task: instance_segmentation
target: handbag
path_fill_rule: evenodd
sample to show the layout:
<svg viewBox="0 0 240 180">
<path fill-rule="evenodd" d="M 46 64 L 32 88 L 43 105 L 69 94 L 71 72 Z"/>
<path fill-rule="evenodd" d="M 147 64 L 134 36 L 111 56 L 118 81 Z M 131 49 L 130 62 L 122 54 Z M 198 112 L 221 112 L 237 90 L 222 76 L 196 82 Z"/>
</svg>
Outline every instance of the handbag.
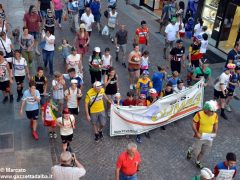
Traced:
<svg viewBox="0 0 240 180">
<path fill-rule="evenodd" d="M 7 51 L 3 43 L 2 39 L 1 38 L 0 40 L 5 52 L 5 54 L 4 58 L 9 58 L 14 56 L 13 53 L 12 49 L 11 52 L 7 52 Z"/>
<path fill-rule="evenodd" d="M 88 109 L 89 115 L 91 114 L 90 111 L 90 109 L 95 102 L 97 97 L 98 97 L 99 92 L 98 92 L 91 103 L 88 105 Z M 87 95 L 89 96 L 88 93 Z"/>
<path fill-rule="evenodd" d="M 46 44 L 46 42 L 47 41 L 43 40 L 39 43 L 39 47 L 42 49 L 44 49 Z"/>
<path fill-rule="evenodd" d="M 104 35 L 108 36 L 109 34 L 109 29 L 107 25 L 105 25 L 102 31 L 102 35 Z"/>
</svg>

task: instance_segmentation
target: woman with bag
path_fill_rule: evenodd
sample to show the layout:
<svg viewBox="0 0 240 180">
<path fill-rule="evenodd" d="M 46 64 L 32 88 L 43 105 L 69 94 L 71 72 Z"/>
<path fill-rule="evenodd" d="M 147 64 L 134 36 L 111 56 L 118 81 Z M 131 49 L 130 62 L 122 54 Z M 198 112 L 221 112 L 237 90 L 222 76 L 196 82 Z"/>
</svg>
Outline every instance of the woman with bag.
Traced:
<svg viewBox="0 0 240 180">
<path fill-rule="evenodd" d="M 77 50 L 77 53 L 81 55 L 81 58 L 83 64 L 83 58 L 85 54 L 86 52 L 87 54 L 89 44 L 90 42 L 90 38 L 88 32 L 86 31 L 86 27 L 84 23 L 83 22 L 80 26 L 79 30 L 76 34 L 75 41 L 75 46 Z"/>
<path fill-rule="evenodd" d="M 99 47 L 95 47 L 93 53 L 91 57 L 90 55 L 89 64 L 89 69 L 91 77 L 91 81 L 92 85 L 95 81 L 101 81 L 102 67 L 101 51 Z"/>
<path fill-rule="evenodd" d="M 51 34 L 51 31 L 46 31 L 46 34 L 44 31 L 42 34 L 42 38 L 44 42 L 45 40 L 45 45 L 44 45 L 42 50 L 43 60 L 45 68 L 47 68 L 47 66 L 49 63 L 50 75 L 53 75 L 53 61 L 55 48 L 54 46 L 55 40 L 55 36 Z"/>
<path fill-rule="evenodd" d="M 1 32 L 0 35 L 0 52 L 1 50 L 4 54 L 4 57 L 8 62 L 10 66 L 10 68 L 12 68 L 11 59 L 13 56 L 13 46 L 11 41 L 7 36 L 5 32 Z"/>
</svg>

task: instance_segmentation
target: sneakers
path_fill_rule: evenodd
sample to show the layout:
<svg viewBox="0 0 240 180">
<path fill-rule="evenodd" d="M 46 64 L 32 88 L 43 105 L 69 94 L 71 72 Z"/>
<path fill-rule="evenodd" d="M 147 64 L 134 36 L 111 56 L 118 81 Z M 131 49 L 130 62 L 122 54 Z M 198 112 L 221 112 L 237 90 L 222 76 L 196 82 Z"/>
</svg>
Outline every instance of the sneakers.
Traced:
<svg viewBox="0 0 240 180">
<path fill-rule="evenodd" d="M 2 101 L 3 105 L 4 104 L 8 101 L 8 96 L 5 96 L 3 100 Z"/>
<path fill-rule="evenodd" d="M 60 24 L 58 25 L 61 30 L 62 26 L 62 25 Z"/>
<path fill-rule="evenodd" d="M 224 112 L 219 115 L 224 118 L 226 120 L 228 120 L 228 118 Z"/>
<path fill-rule="evenodd" d="M 49 132 L 49 137 L 52 138 L 53 138 L 53 133 L 51 132 Z"/>
<path fill-rule="evenodd" d="M 53 138 L 56 139 L 57 137 L 57 136 L 56 132 L 53 132 Z"/>
<path fill-rule="evenodd" d="M 230 106 L 231 105 L 226 105 L 225 109 L 229 112 L 233 111 L 232 110 Z"/>
<path fill-rule="evenodd" d="M 99 134 L 95 134 L 95 142 L 98 143 L 100 139 L 99 136 Z"/>
<path fill-rule="evenodd" d="M 150 139 L 150 134 L 151 133 L 147 132 L 146 131 L 145 136 Z"/>
<path fill-rule="evenodd" d="M 192 148 L 190 147 L 187 152 L 187 160 L 190 160 L 192 157 Z"/>
<path fill-rule="evenodd" d="M 103 135 L 102 131 L 99 131 L 99 139 L 102 140 L 103 139 Z"/>
<path fill-rule="evenodd" d="M 33 131 L 32 134 L 35 140 L 38 140 L 39 139 L 38 135 L 36 131 Z"/>
<path fill-rule="evenodd" d="M 196 161 L 195 163 L 198 168 L 202 169 L 204 167 L 202 163 L 200 161 Z"/>
<path fill-rule="evenodd" d="M 142 136 L 138 135 L 136 137 L 136 142 L 138 143 L 142 143 L 141 137 Z"/>
<path fill-rule="evenodd" d="M 13 103 L 13 95 L 10 95 L 10 103 Z"/>
</svg>

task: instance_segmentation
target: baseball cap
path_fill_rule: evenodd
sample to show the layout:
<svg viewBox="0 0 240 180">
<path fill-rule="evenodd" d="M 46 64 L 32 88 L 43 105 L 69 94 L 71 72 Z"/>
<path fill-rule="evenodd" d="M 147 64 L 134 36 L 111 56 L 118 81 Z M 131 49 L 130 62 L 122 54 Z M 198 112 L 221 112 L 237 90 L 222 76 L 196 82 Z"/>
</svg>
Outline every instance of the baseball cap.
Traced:
<svg viewBox="0 0 240 180">
<path fill-rule="evenodd" d="M 228 63 L 227 66 L 228 69 L 235 69 L 236 67 L 236 65 L 232 63 Z"/>
<path fill-rule="evenodd" d="M 177 18 L 176 17 L 172 17 L 174 18 L 171 18 L 171 22 L 177 22 Z"/>
<path fill-rule="evenodd" d="M 214 176 L 214 175 L 210 169 L 208 168 L 205 168 L 201 169 L 201 177 L 206 178 L 204 179 L 209 179 L 209 180 L 213 178 Z"/>
<path fill-rule="evenodd" d="M 78 28 L 82 29 L 86 29 L 86 27 L 84 23 L 80 24 L 80 27 Z"/>
<path fill-rule="evenodd" d="M 116 93 L 115 96 L 116 97 L 120 97 L 122 95 L 120 93 Z"/>
<path fill-rule="evenodd" d="M 156 89 L 153 88 L 152 87 L 149 91 L 150 94 L 156 96 L 158 96 Z"/>
<path fill-rule="evenodd" d="M 77 84 L 79 82 L 75 79 L 72 79 L 71 82 L 71 84 Z"/>
<path fill-rule="evenodd" d="M 100 81 L 96 81 L 93 85 L 93 86 L 99 88 L 97 87 L 102 87 L 102 83 Z"/>
<path fill-rule="evenodd" d="M 95 46 L 94 51 L 100 53 L 101 52 L 100 47 L 96 47 Z"/>
<path fill-rule="evenodd" d="M 142 74 L 145 75 L 149 75 L 149 71 L 145 70 L 144 70 Z"/>
</svg>

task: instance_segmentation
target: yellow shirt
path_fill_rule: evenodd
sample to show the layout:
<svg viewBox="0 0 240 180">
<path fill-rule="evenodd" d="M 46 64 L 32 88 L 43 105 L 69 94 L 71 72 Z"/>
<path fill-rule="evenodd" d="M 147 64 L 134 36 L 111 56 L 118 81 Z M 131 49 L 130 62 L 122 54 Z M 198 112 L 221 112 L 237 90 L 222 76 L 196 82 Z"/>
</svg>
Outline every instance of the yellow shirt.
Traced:
<svg viewBox="0 0 240 180">
<path fill-rule="evenodd" d="M 148 89 L 152 88 L 153 85 L 152 84 L 151 80 L 148 78 L 142 79 L 144 78 L 140 78 L 137 83 L 136 88 L 140 90 L 142 89 L 143 90 L 147 89 L 148 87 Z"/>
<path fill-rule="evenodd" d="M 105 93 L 104 89 L 102 87 L 95 101 L 91 107 L 90 109 L 90 113 L 96 113 L 104 111 L 104 107 L 103 96 Z M 89 104 L 90 105 L 95 98 L 97 94 L 97 92 L 93 89 L 95 88 L 91 88 L 87 93 L 85 100 L 85 102 Z"/>
<path fill-rule="evenodd" d="M 213 125 L 217 123 L 218 123 L 218 115 L 215 113 L 211 116 L 206 115 L 204 112 L 205 111 L 201 111 L 199 112 L 194 116 L 193 120 L 196 124 L 197 122 L 197 131 L 202 134 L 203 133 L 212 133 L 213 129 Z"/>
</svg>

